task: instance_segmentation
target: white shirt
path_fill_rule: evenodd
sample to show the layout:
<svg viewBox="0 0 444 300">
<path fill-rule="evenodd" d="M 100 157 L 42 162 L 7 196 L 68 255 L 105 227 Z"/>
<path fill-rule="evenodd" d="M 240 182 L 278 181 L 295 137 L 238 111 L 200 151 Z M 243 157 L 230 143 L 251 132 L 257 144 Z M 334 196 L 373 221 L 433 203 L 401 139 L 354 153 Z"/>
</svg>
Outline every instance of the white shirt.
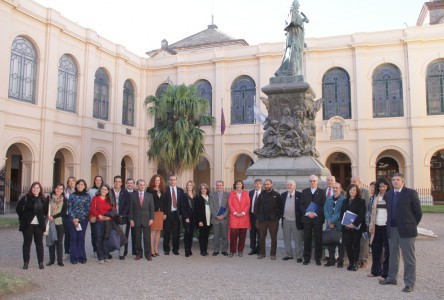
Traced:
<svg viewBox="0 0 444 300">
<path fill-rule="evenodd" d="M 261 190 L 255 190 L 254 193 L 251 205 L 251 210 L 252 214 L 254 211 L 254 206 L 257 196 L 258 198 L 261 192 Z"/>
</svg>

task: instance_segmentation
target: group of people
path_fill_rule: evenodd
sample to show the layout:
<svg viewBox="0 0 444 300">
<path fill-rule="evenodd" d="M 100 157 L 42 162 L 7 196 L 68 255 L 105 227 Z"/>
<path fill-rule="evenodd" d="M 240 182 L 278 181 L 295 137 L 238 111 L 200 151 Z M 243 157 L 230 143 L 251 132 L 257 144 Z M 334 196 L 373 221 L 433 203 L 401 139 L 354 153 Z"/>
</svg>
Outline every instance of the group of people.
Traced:
<svg viewBox="0 0 444 300">
<path fill-rule="evenodd" d="M 57 184 L 51 194 L 45 198 L 40 182 L 34 182 L 26 195 L 21 198 L 16 208 L 24 240 L 23 247 L 24 270 L 29 266 L 31 244 L 34 237 L 39 268 L 44 269 L 43 261 L 44 257 L 43 236 L 52 221 L 58 238 L 49 247 L 49 267 L 57 261 L 58 266 L 64 266 L 63 249 L 72 264 L 85 264 L 87 260 L 85 249 L 85 233 L 89 223 L 91 227 L 91 238 L 94 254 L 100 264 L 112 262 L 111 252 L 117 250 L 120 260 L 124 260 L 128 253 L 128 240 L 131 232 L 131 249 L 136 261 L 144 258 L 149 261 L 158 256 L 160 236 L 163 230 L 163 255 L 179 255 L 180 227 L 183 225 L 185 257 L 193 256 L 192 247 L 195 229 L 199 232 L 199 247 L 201 256 L 208 256 L 208 241 L 211 227 L 213 231 L 213 257 L 221 254 L 230 258 L 236 256 L 243 257 L 247 232 L 250 229 L 250 250 L 248 255 L 257 255 L 258 260 L 266 257 L 266 238 L 269 233 L 271 240 L 270 258 L 276 261 L 277 235 L 280 223 L 282 224 L 285 249 L 284 262 L 295 258 L 298 263 L 308 265 L 312 257 L 312 239 L 314 239 L 314 258 L 317 266 L 321 266 L 323 237 L 326 231 L 341 231 L 342 241 L 327 245 L 325 267 L 343 267 L 345 251 L 349 261 L 348 270 L 355 271 L 360 267 L 366 267 L 370 243 L 372 255 L 372 267 L 368 277 L 380 277 L 380 285 L 396 284 L 399 265 L 399 248 L 403 254 L 405 293 L 413 290 L 416 277 L 414 243 L 417 232 L 417 226 L 422 216 L 418 195 L 414 190 L 404 187 L 404 177 L 396 172 L 392 177 L 391 184 L 384 177 L 370 184 L 370 191 L 360 187 L 359 176 L 352 177 L 350 185 L 343 191 L 340 183 L 336 182 L 334 176 L 327 176 L 327 189 L 318 188 L 318 177 L 314 175 L 309 176 L 309 187 L 298 192 L 294 180 L 287 181 L 287 190 L 282 194 L 274 190 L 272 179 L 255 179 L 253 191 L 245 191 L 242 180 L 236 180 L 231 191 L 226 193 L 223 181 L 217 180 L 213 193 L 205 182 L 196 187 L 194 181 L 188 181 L 184 189 L 177 186 L 177 176 L 171 175 L 167 186 L 163 177 L 157 174 L 152 176 L 147 186 L 144 180 L 127 179 L 124 189 L 122 176 L 115 176 L 113 187 L 106 184 L 101 176 L 95 176 L 93 186 L 88 190 L 85 180 L 68 177 L 66 189 L 63 183 Z M 342 216 L 351 212 L 355 217 L 350 223 L 344 224 Z M 118 245 L 110 246 L 117 235 Z"/>
</svg>

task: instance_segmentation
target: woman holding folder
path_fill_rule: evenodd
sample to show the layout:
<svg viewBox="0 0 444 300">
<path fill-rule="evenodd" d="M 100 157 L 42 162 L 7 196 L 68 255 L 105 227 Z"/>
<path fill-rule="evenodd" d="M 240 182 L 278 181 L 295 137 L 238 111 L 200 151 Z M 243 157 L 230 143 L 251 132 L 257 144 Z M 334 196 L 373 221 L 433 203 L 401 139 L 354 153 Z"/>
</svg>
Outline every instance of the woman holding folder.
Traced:
<svg viewBox="0 0 444 300">
<path fill-rule="evenodd" d="M 347 199 L 344 200 L 341 212 L 343 229 L 343 241 L 345 244 L 347 254 L 349 261 L 349 265 L 346 270 L 353 271 L 358 271 L 358 264 L 360 248 L 360 241 L 362 232 L 365 231 L 365 215 L 366 213 L 365 200 L 360 197 L 360 190 L 357 185 L 351 184 L 346 190 Z"/>
<path fill-rule="evenodd" d="M 209 232 L 211 225 L 211 214 L 209 196 L 209 188 L 207 184 L 203 183 L 199 186 L 198 195 L 195 199 L 195 213 L 196 225 L 199 230 L 199 243 L 200 251 L 202 256 L 208 256 L 207 247 L 208 249 L 208 242 Z"/>
</svg>

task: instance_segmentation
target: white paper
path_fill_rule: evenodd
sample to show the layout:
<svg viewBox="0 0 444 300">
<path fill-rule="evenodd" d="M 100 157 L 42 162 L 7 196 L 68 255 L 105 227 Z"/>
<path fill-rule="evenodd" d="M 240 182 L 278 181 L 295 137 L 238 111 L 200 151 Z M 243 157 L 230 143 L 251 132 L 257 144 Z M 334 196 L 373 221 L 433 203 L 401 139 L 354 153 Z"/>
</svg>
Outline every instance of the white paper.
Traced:
<svg viewBox="0 0 444 300">
<path fill-rule="evenodd" d="M 80 223 L 78 223 L 78 226 L 76 228 L 77 231 L 82 231 L 82 228 Z"/>
</svg>

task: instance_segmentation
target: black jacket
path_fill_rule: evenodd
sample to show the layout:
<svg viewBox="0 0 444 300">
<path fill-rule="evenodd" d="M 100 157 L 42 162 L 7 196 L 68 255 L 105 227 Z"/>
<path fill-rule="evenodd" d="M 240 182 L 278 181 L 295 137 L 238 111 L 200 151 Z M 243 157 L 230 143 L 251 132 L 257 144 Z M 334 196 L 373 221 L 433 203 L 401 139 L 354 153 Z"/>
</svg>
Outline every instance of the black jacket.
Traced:
<svg viewBox="0 0 444 300">
<path fill-rule="evenodd" d="M 341 210 L 341 219 L 342 221 L 342 217 L 347 210 L 351 212 L 356 214 L 357 216 L 353 223 L 354 226 L 357 227 L 360 225 L 362 226 L 358 229 L 362 232 L 366 230 L 365 216 L 366 212 L 366 207 L 365 200 L 361 198 L 356 198 L 351 201 L 351 204 L 349 198 L 348 198 L 343 201 L 343 202 Z M 342 229 L 343 231 L 347 230 L 347 227 L 343 226 Z"/>
<path fill-rule="evenodd" d="M 255 202 L 254 209 L 254 213 L 258 221 L 262 222 L 263 221 L 277 221 L 281 218 L 282 214 L 282 203 L 281 196 L 278 192 L 273 190 L 269 191 L 263 190 L 258 197 Z"/>
<path fill-rule="evenodd" d="M 46 230 L 46 223 L 48 211 L 48 207 L 46 204 L 46 199 L 27 194 L 20 199 L 16 207 L 16 211 L 19 218 L 19 224 L 20 222 L 19 230 L 23 231 L 27 229 L 36 215 L 40 227 L 43 232 L 47 231 Z"/>
<path fill-rule="evenodd" d="M 295 191 L 294 196 L 295 206 L 296 222 L 296 226 L 298 230 L 302 230 L 303 229 L 302 216 L 303 215 L 300 208 L 301 192 Z M 282 204 L 282 213 L 281 217 L 283 220 L 283 217 L 286 201 L 288 195 L 288 191 L 281 194 Z"/>
<path fill-rule="evenodd" d="M 324 214 L 324 207 L 326 200 L 325 190 L 317 188 L 313 196 L 310 188 L 307 188 L 303 190 L 302 189 L 300 205 L 300 210 L 302 214 L 302 223 L 308 223 L 313 222 L 317 224 L 323 224 L 325 219 Z M 312 219 L 306 216 L 305 216 L 307 208 L 312 201 L 317 204 L 319 208 L 316 213 L 318 216 Z"/>
</svg>

